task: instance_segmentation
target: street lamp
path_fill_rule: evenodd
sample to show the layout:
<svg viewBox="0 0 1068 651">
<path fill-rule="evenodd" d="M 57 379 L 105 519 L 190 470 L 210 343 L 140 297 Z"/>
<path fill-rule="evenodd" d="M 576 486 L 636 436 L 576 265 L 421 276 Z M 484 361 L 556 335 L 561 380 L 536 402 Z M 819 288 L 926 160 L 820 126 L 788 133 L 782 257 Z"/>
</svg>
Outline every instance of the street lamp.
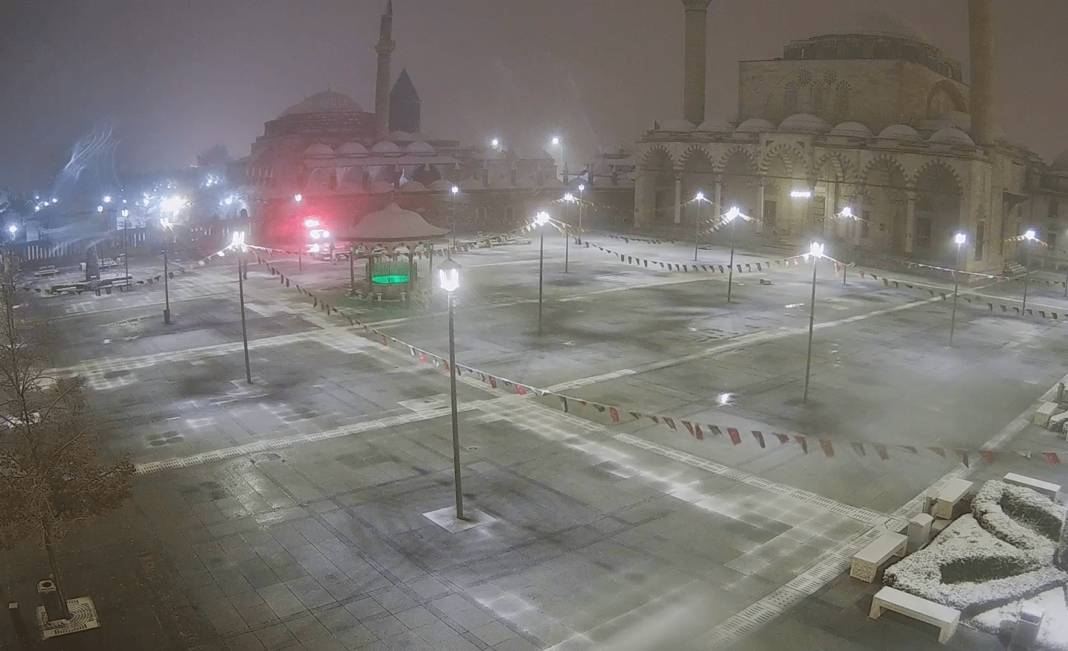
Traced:
<svg viewBox="0 0 1068 651">
<path fill-rule="evenodd" d="M 962 246 L 967 242 L 966 233 L 959 232 L 954 235 L 954 243 L 956 246 L 956 260 L 954 270 L 954 286 L 953 301 L 951 315 L 951 326 L 949 338 L 949 345 L 953 346 L 953 341 L 955 326 L 955 318 L 958 300 L 960 259 Z"/>
<path fill-rule="evenodd" d="M 538 334 L 542 334 L 543 310 L 543 278 L 544 256 L 544 226 L 549 223 L 550 217 L 548 213 L 544 211 L 539 211 L 535 217 L 535 224 L 539 228 L 540 234 L 539 265 L 539 291 L 538 314 Z"/>
<path fill-rule="evenodd" d="M 559 147 L 561 153 L 562 175 L 565 184 L 568 180 L 566 154 L 566 148 L 562 139 L 558 136 L 553 136 L 550 142 L 553 147 Z"/>
<path fill-rule="evenodd" d="M 124 208 L 120 212 L 120 214 L 123 219 L 123 245 L 125 284 L 128 290 L 130 286 L 130 279 L 128 267 L 128 223 L 129 210 Z M 109 197 L 105 197 L 107 200 Z"/>
<path fill-rule="evenodd" d="M 569 269 L 569 243 L 570 239 L 569 232 L 569 227 L 566 221 L 564 225 L 565 245 L 565 273 L 568 273 Z M 566 203 L 569 203 L 577 206 L 577 200 L 574 194 L 569 192 L 564 195 L 562 200 Z"/>
<path fill-rule="evenodd" d="M 104 195 L 102 199 L 104 204 L 110 204 L 113 200 L 112 196 L 110 195 Z"/>
<path fill-rule="evenodd" d="M 18 230 L 18 226 L 14 224 L 10 224 L 7 228 L 7 229 L 9 233 L 12 237 L 13 240 Z"/>
<path fill-rule="evenodd" d="M 858 217 L 853 212 L 851 207 L 847 205 L 842 208 L 838 213 L 838 217 L 844 219 L 858 220 Z M 847 286 L 847 273 L 848 267 L 843 261 L 842 265 L 843 269 L 843 279 L 842 277 L 843 286 Z M 854 258 L 856 258 L 855 251 L 856 247 L 854 245 Z"/>
<path fill-rule="evenodd" d="M 1021 310 L 1021 315 L 1025 314 L 1028 294 L 1030 267 L 1030 260 L 1032 244 L 1036 239 L 1036 231 L 1033 229 L 1029 229 L 1022 235 L 1025 242 L 1025 274 L 1024 281 L 1023 298 Z"/>
<path fill-rule="evenodd" d="M 499 138 L 495 137 L 491 139 L 491 147 L 496 151 L 501 152 L 501 142 Z"/>
<path fill-rule="evenodd" d="M 703 192 L 704 191 L 698 191 L 695 196 L 694 200 L 699 204 L 699 213 L 695 220 L 695 248 L 694 261 L 698 261 L 700 223 L 703 219 L 703 203 L 707 200 Z"/>
<path fill-rule="evenodd" d="M 735 220 L 740 217 L 744 219 L 745 217 L 737 206 L 732 206 L 722 217 L 729 224 L 730 240 L 730 252 L 728 280 L 727 303 L 731 302 L 733 278 L 733 263 L 735 251 Z"/>
<path fill-rule="evenodd" d="M 583 200 L 586 187 L 585 184 L 580 184 L 578 187 L 579 194 L 578 217 L 578 224 L 579 238 L 581 238 L 583 230 L 582 227 Z"/>
<path fill-rule="evenodd" d="M 456 249 L 456 235 L 455 231 L 456 221 L 456 205 L 460 191 L 460 188 L 456 185 L 452 185 L 450 189 L 451 201 L 451 208 L 450 225 L 452 233 L 452 248 Z"/>
<path fill-rule="evenodd" d="M 243 283 L 245 272 L 243 268 L 245 266 L 244 255 L 248 249 L 245 238 L 245 232 L 241 231 L 236 231 L 232 233 L 232 239 L 230 245 L 226 248 L 238 251 L 238 264 L 239 298 L 245 367 L 247 383 L 251 385 L 253 381 L 251 376 L 247 332 L 243 287 Z"/>
<path fill-rule="evenodd" d="M 294 197 L 293 198 L 294 202 L 298 203 L 302 202 L 304 198 L 302 194 L 301 193 L 297 193 L 292 196 Z"/>
<path fill-rule="evenodd" d="M 457 399 L 455 350 L 454 337 L 454 293 L 460 286 L 460 266 L 449 257 L 444 263 L 439 266 L 438 272 L 440 287 L 447 293 L 448 299 L 449 364 L 450 376 L 451 411 L 456 516 L 458 520 L 464 520 L 461 478 Z"/>
<path fill-rule="evenodd" d="M 810 307 L 810 318 L 805 378 L 802 403 L 807 403 L 810 375 L 814 325 L 814 308 L 816 293 L 816 283 L 818 264 L 819 259 L 823 257 L 825 248 L 823 243 L 813 241 L 810 245 L 810 250 L 805 256 L 806 258 L 811 256 L 813 260 L 813 266 L 812 287 Z"/>
<path fill-rule="evenodd" d="M 164 232 L 164 241 L 162 249 L 164 268 L 165 305 L 164 314 L 164 323 L 168 326 L 171 322 L 171 315 L 169 299 L 169 277 L 168 248 L 170 236 L 173 232 L 174 225 L 168 218 L 164 217 L 160 219 L 160 225 Z"/>
</svg>

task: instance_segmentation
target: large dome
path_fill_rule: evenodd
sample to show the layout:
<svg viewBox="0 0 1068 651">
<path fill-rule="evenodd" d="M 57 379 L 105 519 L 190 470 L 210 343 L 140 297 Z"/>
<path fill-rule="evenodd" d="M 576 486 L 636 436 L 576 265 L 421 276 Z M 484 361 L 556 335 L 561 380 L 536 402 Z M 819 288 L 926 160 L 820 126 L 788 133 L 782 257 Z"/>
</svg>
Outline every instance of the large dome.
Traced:
<svg viewBox="0 0 1068 651">
<path fill-rule="evenodd" d="M 330 90 L 317 93 L 306 98 L 302 101 L 287 108 L 281 115 L 285 116 L 303 114 L 330 113 L 340 113 L 363 112 L 363 107 L 350 97 L 345 94 Z"/>
<path fill-rule="evenodd" d="M 783 120 L 779 127 L 779 131 L 799 133 L 823 133 L 831 130 L 830 126 L 827 122 L 815 115 L 803 113 L 799 113 L 790 116 Z"/>
</svg>

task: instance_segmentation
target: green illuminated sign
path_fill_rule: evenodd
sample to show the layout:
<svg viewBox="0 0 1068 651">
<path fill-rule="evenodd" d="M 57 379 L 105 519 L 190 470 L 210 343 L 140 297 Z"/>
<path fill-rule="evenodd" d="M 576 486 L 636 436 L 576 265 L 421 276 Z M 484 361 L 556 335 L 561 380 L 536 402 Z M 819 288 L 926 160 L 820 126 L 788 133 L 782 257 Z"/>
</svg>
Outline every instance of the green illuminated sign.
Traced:
<svg viewBox="0 0 1068 651">
<path fill-rule="evenodd" d="M 409 275 L 405 274 L 384 274 L 382 275 L 372 275 L 372 282 L 375 284 L 385 285 L 406 284 L 409 282 Z"/>
</svg>

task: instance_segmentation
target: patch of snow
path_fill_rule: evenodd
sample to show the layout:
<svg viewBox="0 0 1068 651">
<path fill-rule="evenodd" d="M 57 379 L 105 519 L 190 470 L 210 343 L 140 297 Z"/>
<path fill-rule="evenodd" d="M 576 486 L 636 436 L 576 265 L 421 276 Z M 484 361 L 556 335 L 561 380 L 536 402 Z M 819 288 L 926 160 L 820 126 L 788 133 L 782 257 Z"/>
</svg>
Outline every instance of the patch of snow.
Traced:
<svg viewBox="0 0 1068 651">
<path fill-rule="evenodd" d="M 1046 591 L 1034 597 L 1010 603 L 1000 607 L 980 613 L 967 622 L 986 633 L 997 634 L 1001 630 L 1003 622 L 1009 622 L 1009 631 L 1018 619 L 1020 610 L 1026 605 L 1033 605 L 1044 612 L 1043 622 L 1038 635 L 1038 644 L 1041 648 L 1056 651 L 1068 651 L 1068 598 L 1063 587 Z"/>
</svg>

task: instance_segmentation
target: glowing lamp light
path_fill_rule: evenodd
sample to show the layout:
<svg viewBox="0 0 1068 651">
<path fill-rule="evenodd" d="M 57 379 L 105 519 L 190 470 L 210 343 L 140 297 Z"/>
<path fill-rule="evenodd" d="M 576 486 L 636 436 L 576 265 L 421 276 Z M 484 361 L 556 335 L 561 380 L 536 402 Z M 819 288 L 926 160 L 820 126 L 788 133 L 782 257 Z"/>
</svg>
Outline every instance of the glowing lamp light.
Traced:
<svg viewBox="0 0 1068 651">
<path fill-rule="evenodd" d="M 800 199 L 808 199 L 812 197 L 812 191 L 805 189 L 797 189 L 790 192 L 790 197 Z"/>
<path fill-rule="evenodd" d="M 53 197 L 51 200 L 51 204 L 55 205 L 56 204 L 59 202 L 58 198 Z"/>
<path fill-rule="evenodd" d="M 320 245 L 316 243 L 317 244 L 313 244 L 308 247 L 309 252 L 314 253 L 318 253 L 322 250 L 321 249 Z"/>
<path fill-rule="evenodd" d="M 742 216 L 740 209 L 736 206 L 731 206 L 728 210 L 723 216 L 724 220 L 728 222 L 731 222 L 738 218 Z"/>
<path fill-rule="evenodd" d="M 234 200 L 233 196 L 227 196 L 224 200 L 224 204 L 227 205 L 232 205 L 234 201 Z"/>
<path fill-rule="evenodd" d="M 965 244 L 967 238 L 964 233 L 959 232 L 954 235 L 954 243 L 958 246 Z"/>
<path fill-rule="evenodd" d="M 491 145 L 494 149 L 499 150 L 500 148 L 500 142 L 499 138 L 493 138 L 491 141 Z"/>
<path fill-rule="evenodd" d="M 316 218 L 306 218 L 302 224 L 307 228 L 316 228 L 320 226 L 320 220 Z"/>
<path fill-rule="evenodd" d="M 553 136 L 551 140 L 551 144 L 554 146 L 559 146 L 561 142 L 560 138 L 557 136 Z"/>
<path fill-rule="evenodd" d="M 8 232 L 13 236 L 18 230 L 18 226 L 14 224 L 10 224 L 7 228 Z"/>
<path fill-rule="evenodd" d="M 113 197 L 110 195 L 104 195 L 102 201 L 103 199 L 103 203 L 108 204 L 112 203 Z"/>
<path fill-rule="evenodd" d="M 236 231 L 232 233 L 231 243 L 228 248 L 239 250 L 243 252 L 247 251 L 248 247 L 246 243 L 246 235 L 244 231 Z"/>
<path fill-rule="evenodd" d="M 330 238 L 330 232 L 327 230 L 322 230 L 322 236 L 325 240 Z"/>
<path fill-rule="evenodd" d="M 1036 238 L 1036 231 L 1033 229 L 1029 229 L 1023 235 L 1024 239 L 1030 241 L 1034 241 Z"/>
<path fill-rule="evenodd" d="M 301 193 L 298 193 L 294 194 L 293 199 L 296 203 L 300 203 L 302 202 L 304 198 L 302 194 Z"/>
<path fill-rule="evenodd" d="M 41 208 L 38 204 L 37 206 L 34 206 L 34 212 L 40 212 Z"/>
<path fill-rule="evenodd" d="M 169 219 L 165 217 L 164 218 L 160 218 L 159 222 L 161 227 L 166 230 L 173 230 L 175 224 Z"/>
<path fill-rule="evenodd" d="M 698 191 L 695 196 L 695 200 L 699 202 L 701 202 L 705 201 L 705 196 L 703 192 L 702 191 Z"/>
<path fill-rule="evenodd" d="M 440 265 L 438 270 L 439 284 L 442 289 L 450 294 L 459 288 L 460 284 L 460 265 L 450 258 Z"/>
<path fill-rule="evenodd" d="M 161 213 L 168 215 L 176 215 L 184 208 L 189 205 L 189 201 L 185 197 L 178 195 L 170 195 L 161 199 L 159 207 Z"/>
<path fill-rule="evenodd" d="M 586 188 L 585 184 L 580 184 L 578 187 L 578 189 L 580 193 L 584 192 Z"/>
<path fill-rule="evenodd" d="M 808 256 L 812 256 L 818 259 L 824 257 L 825 246 L 823 243 L 817 242 L 812 242 L 809 249 Z"/>
<path fill-rule="evenodd" d="M 459 194 L 460 190 L 460 189 L 457 185 L 453 185 L 450 189 L 451 194 L 455 196 Z"/>
<path fill-rule="evenodd" d="M 717 396 L 717 401 L 720 406 L 724 406 L 730 404 L 732 401 L 733 395 L 730 393 L 722 393 Z"/>
<path fill-rule="evenodd" d="M 120 214 L 124 219 L 128 217 L 130 213 L 128 209 L 121 209 Z"/>
<path fill-rule="evenodd" d="M 574 203 L 576 201 L 576 197 L 572 193 L 568 192 L 563 197 L 563 201 L 570 203 Z"/>
<path fill-rule="evenodd" d="M 850 206 L 846 206 L 839 212 L 839 216 L 843 218 L 854 218 L 855 216 Z"/>
<path fill-rule="evenodd" d="M 549 213 L 545 211 L 541 211 L 536 214 L 534 222 L 538 226 L 543 226 L 550 222 L 550 218 Z"/>
<path fill-rule="evenodd" d="M 317 240 L 322 238 L 322 230 L 317 229 L 315 230 L 311 230 L 309 234 L 312 239 Z"/>
<path fill-rule="evenodd" d="M 102 205 L 97 205 L 96 210 L 98 213 L 102 213 L 104 210 L 104 206 Z"/>
</svg>

